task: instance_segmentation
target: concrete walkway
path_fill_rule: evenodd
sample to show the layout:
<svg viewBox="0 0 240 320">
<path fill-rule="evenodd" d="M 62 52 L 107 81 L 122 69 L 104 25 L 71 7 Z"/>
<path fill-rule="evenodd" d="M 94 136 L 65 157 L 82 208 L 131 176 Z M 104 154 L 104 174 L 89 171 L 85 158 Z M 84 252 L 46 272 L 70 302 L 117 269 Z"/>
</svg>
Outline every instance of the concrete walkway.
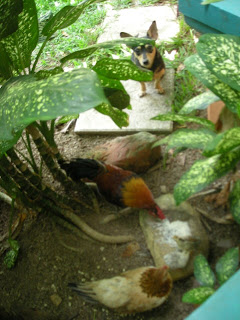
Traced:
<svg viewBox="0 0 240 320">
<path fill-rule="evenodd" d="M 139 97 L 140 91 L 140 83 L 130 80 L 122 82 L 131 99 L 132 110 L 123 110 L 129 114 L 129 126 L 121 129 L 117 127 L 113 121 L 109 117 L 102 115 L 93 109 L 82 113 L 77 121 L 75 129 L 75 133 L 96 133 L 100 134 L 111 133 L 121 134 L 126 133 L 133 133 L 141 131 L 156 132 L 170 132 L 172 129 L 172 121 L 166 121 L 162 122 L 149 119 L 159 114 L 163 114 L 170 111 L 173 94 L 174 84 L 174 69 L 167 69 L 166 73 L 161 83 L 165 91 L 165 95 L 160 95 L 155 92 L 153 82 L 147 82 L 147 89 L 148 95 L 142 98 Z M 177 34 L 179 27 L 176 21 L 176 14 L 172 8 L 168 6 L 153 6 L 149 7 L 144 7 L 119 10 L 109 10 L 103 24 L 105 32 L 100 36 L 98 42 L 103 42 L 120 38 L 119 34 L 122 30 L 133 35 L 145 36 L 147 31 L 153 20 L 156 20 L 158 28 L 159 37 L 158 41 L 169 40 Z"/>
</svg>

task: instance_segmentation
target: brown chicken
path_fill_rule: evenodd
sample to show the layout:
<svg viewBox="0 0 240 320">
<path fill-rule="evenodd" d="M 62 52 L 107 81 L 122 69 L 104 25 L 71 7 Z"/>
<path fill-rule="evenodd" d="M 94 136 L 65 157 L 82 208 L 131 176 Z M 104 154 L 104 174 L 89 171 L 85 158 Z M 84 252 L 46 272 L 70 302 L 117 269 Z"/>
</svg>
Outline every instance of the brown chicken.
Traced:
<svg viewBox="0 0 240 320">
<path fill-rule="evenodd" d="M 167 265 L 159 268 L 149 267 L 142 267 L 125 272 L 113 278 L 79 284 L 69 283 L 68 286 L 79 294 L 87 301 L 93 303 L 98 302 L 110 308 L 123 313 L 133 313 L 147 311 L 159 306 L 166 300 L 170 293 L 172 288 L 172 281 Z"/>
<path fill-rule="evenodd" d="M 79 179 L 86 178 L 93 181 L 97 184 L 100 193 L 105 197 L 107 201 L 122 207 L 129 207 L 142 209 L 146 209 L 152 215 L 161 219 L 165 219 L 165 216 L 162 211 L 156 203 L 151 192 L 141 177 L 134 173 L 109 164 L 105 164 L 99 161 L 92 159 L 75 158 L 74 160 L 68 161 L 60 160 L 59 164 L 73 180 L 77 182 Z"/>
</svg>

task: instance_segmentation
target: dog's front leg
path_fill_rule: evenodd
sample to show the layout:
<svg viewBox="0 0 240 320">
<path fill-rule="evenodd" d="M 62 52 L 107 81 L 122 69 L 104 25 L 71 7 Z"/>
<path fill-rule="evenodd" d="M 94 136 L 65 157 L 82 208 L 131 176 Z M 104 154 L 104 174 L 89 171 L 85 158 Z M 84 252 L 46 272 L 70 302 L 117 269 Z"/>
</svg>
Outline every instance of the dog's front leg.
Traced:
<svg viewBox="0 0 240 320">
<path fill-rule="evenodd" d="M 141 91 L 140 98 L 145 96 L 146 94 L 146 86 L 144 82 L 140 82 L 141 86 Z"/>
<path fill-rule="evenodd" d="M 165 69 L 163 68 L 160 72 L 156 72 L 154 75 L 155 85 L 155 90 L 156 88 L 159 94 L 163 94 L 165 92 L 163 88 L 161 86 L 160 81 L 162 77 L 163 77 L 165 73 Z"/>
</svg>

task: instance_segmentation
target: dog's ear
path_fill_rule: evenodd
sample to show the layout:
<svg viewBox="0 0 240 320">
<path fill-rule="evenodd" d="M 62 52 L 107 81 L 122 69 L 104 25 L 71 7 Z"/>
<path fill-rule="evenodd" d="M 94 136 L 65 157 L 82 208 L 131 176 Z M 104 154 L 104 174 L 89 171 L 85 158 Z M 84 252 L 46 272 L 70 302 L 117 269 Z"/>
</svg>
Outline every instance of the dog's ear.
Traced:
<svg viewBox="0 0 240 320">
<path fill-rule="evenodd" d="M 121 38 L 132 37 L 133 37 L 133 36 L 125 32 L 121 32 L 120 35 Z"/>
<path fill-rule="evenodd" d="M 147 32 L 147 36 L 155 40 L 159 39 L 158 38 L 158 33 L 156 21 L 153 21 L 148 31 Z"/>
</svg>

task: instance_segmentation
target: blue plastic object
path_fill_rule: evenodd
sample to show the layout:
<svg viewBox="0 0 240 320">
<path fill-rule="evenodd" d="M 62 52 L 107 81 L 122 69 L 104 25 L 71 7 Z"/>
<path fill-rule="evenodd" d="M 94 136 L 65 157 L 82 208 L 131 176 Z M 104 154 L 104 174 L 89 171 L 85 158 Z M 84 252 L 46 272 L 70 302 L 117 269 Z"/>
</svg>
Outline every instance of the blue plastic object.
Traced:
<svg viewBox="0 0 240 320">
<path fill-rule="evenodd" d="M 184 320 L 240 320 L 240 269 L 209 298 L 198 308 Z"/>
<path fill-rule="evenodd" d="M 240 36 L 240 0 L 225 0 L 207 5 L 201 5 L 202 0 L 179 0 L 179 11 L 184 14 L 185 21 L 193 28 L 202 33 L 222 33 L 236 35 Z"/>
</svg>

